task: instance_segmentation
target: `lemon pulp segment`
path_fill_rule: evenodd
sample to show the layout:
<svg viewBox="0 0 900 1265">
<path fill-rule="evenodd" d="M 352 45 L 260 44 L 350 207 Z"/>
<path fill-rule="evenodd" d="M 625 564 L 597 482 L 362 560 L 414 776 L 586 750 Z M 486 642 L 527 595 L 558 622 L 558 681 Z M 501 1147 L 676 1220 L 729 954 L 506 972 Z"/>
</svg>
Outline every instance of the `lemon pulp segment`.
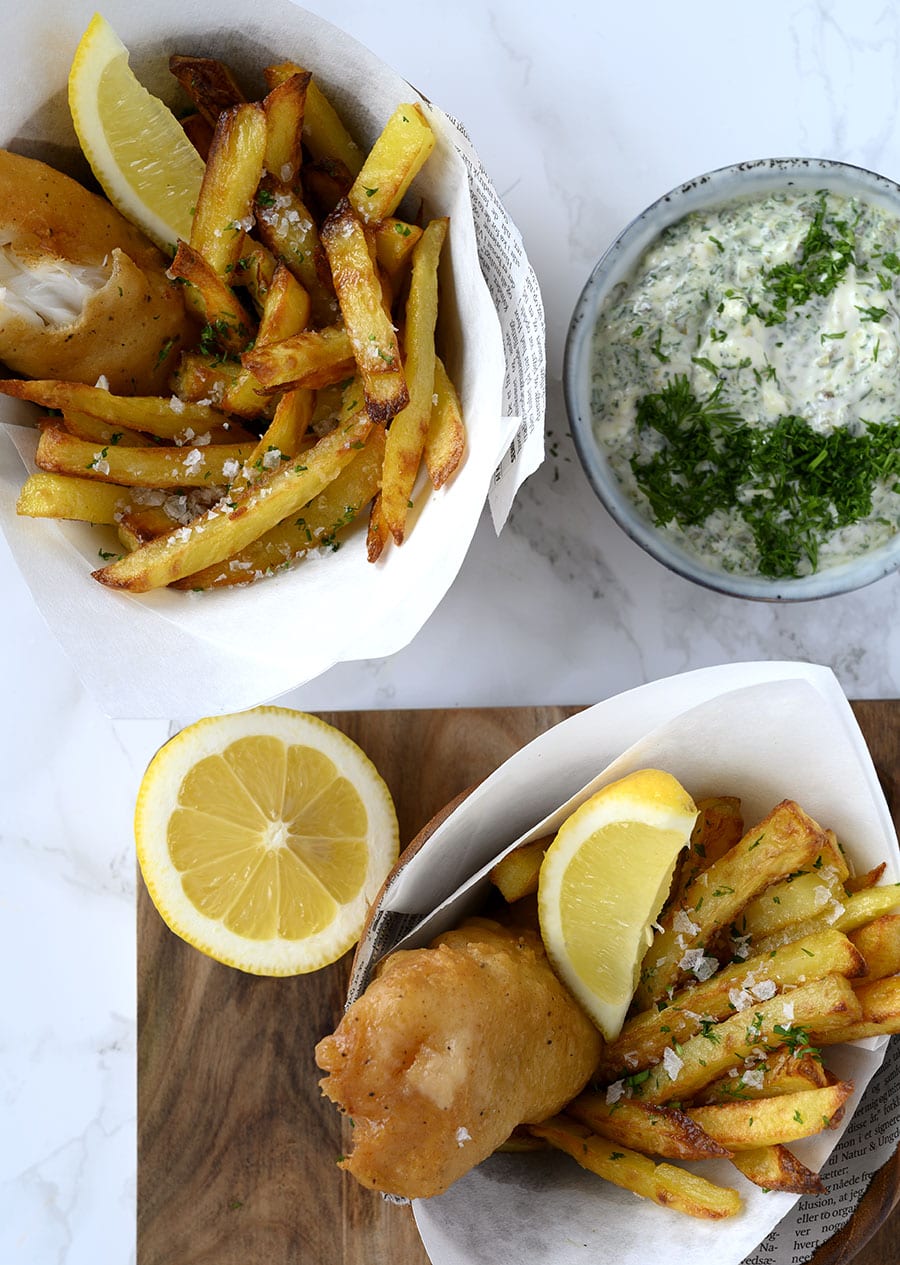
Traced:
<svg viewBox="0 0 900 1265">
<path fill-rule="evenodd" d="M 168 827 L 168 849 L 187 898 L 207 917 L 220 920 L 227 928 L 249 939 L 303 939 L 324 929 L 335 919 L 339 905 L 352 900 L 363 886 L 367 867 L 366 835 L 369 821 L 363 803 L 351 783 L 340 775 L 331 759 L 309 747 L 285 744 L 267 736 L 251 736 L 232 743 L 222 753 L 202 758 L 184 777 Z"/>
</svg>

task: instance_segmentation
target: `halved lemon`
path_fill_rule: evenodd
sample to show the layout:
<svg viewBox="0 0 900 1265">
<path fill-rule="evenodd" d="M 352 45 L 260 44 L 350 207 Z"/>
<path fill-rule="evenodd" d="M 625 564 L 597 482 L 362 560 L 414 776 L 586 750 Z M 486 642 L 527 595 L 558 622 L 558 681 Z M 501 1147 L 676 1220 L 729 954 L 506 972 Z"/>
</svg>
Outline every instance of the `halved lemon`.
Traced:
<svg viewBox="0 0 900 1265">
<path fill-rule="evenodd" d="M 75 130 L 84 153 L 100 185 L 114 205 L 163 249 L 174 253 L 176 240 L 190 238 L 192 213 L 197 203 L 205 165 L 169 108 L 141 85 L 129 67 L 129 52 L 105 18 L 96 13 L 80 41 L 69 72 L 68 88 L 69 104 Z"/>
<path fill-rule="evenodd" d="M 371 761 L 351 739 L 316 717 L 282 708 L 262 707 L 246 712 L 203 719 L 183 730 L 159 750 L 147 769 L 136 801 L 135 824 L 138 859 L 151 898 L 168 926 L 193 946 L 217 960 L 253 974 L 282 976 L 310 972 L 337 959 L 358 940 L 369 905 L 398 856 L 398 823 L 390 793 Z"/>
<path fill-rule="evenodd" d="M 636 986 L 641 960 L 648 946 L 650 925 L 658 916 L 669 889 L 678 853 L 688 842 L 698 812 L 692 800 L 676 779 L 664 771 L 640 770 L 599 790 L 565 821 L 546 854 L 540 871 L 538 900 L 541 930 L 547 952 L 558 974 L 583 1005 L 608 1040 L 618 1036 Z"/>
</svg>

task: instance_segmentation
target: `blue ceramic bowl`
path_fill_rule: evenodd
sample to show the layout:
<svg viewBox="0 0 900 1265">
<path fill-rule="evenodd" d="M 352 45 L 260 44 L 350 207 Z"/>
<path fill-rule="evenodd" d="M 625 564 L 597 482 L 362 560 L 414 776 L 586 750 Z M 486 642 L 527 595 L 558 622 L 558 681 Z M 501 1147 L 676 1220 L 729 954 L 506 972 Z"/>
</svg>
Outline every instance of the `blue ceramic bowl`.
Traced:
<svg viewBox="0 0 900 1265">
<path fill-rule="evenodd" d="M 883 545 L 853 559 L 798 578 L 777 578 L 724 572 L 678 544 L 630 499 L 619 483 L 594 432 L 591 397 L 591 367 L 592 339 L 598 315 L 617 287 L 621 286 L 662 231 L 692 211 L 719 206 L 736 198 L 794 189 L 804 192 L 826 189 L 842 196 L 859 196 L 900 216 L 900 186 L 875 173 L 833 160 L 795 158 L 752 161 L 718 169 L 680 186 L 656 201 L 622 231 L 595 267 L 577 303 L 569 328 L 564 361 L 564 390 L 571 429 L 578 454 L 595 493 L 622 529 L 654 558 L 679 575 L 719 592 L 756 600 L 785 601 L 816 599 L 853 590 L 882 578 L 900 566 L 900 533 Z M 898 382 L 898 410 L 900 414 L 900 386 Z"/>
</svg>

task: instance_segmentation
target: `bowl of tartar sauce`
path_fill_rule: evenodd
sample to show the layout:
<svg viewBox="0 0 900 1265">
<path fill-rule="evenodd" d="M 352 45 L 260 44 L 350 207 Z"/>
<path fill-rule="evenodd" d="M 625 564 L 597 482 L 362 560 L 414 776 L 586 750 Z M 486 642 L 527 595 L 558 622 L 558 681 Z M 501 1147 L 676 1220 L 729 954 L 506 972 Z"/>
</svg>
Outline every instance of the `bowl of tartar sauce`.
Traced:
<svg viewBox="0 0 900 1265">
<path fill-rule="evenodd" d="M 900 186 L 873 172 L 830 160 L 789 158 L 739 163 L 699 177 L 666 194 L 630 223 L 600 259 L 581 294 L 570 325 L 564 367 L 566 402 L 576 448 L 594 490 L 620 526 L 651 555 L 674 571 L 717 591 L 763 600 L 805 600 L 848 591 L 880 579 L 900 565 Z"/>
</svg>

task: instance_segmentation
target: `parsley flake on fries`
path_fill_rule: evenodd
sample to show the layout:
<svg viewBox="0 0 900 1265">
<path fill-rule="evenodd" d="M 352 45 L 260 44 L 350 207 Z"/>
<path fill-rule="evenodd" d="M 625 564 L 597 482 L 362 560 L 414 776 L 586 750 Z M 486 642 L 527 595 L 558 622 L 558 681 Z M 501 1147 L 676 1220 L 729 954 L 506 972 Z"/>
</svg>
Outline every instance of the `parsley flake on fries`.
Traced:
<svg viewBox="0 0 900 1265">
<path fill-rule="evenodd" d="M 404 220 L 402 203 L 436 142 L 426 114 L 418 104 L 399 104 L 368 153 L 357 144 L 308 69 L 288 61 L 264 69 L 264 88 L 254 100 L 227 66 L 215 59 L 174 54 L 169 68 L 191 102 L 182 129 L 204 162 L 204 173 L 187 240 L 178 240 L 167 274 L 197 326 L 197 340 L 172 359 L 169 397 L 130 397 L 74 380 L 0 381 L 0 391 L 55 411 L 44 423 L 33 474 L 19 497 L 18 513 L 106 523 L 116 528 L 125 555 L 92 574 L 102 584 L 139 593 L 165 585 L 195 589 L 225 587 L 271 573 L 316 549 L 338 547 L 347 529 L 369 509 L 367 555 L 373 563 L 389 543 L 402 544 L 420 472 L 438 489 L 454 474 L 465 452 L 465 429 L 456 391 L 434 346 L 439 307 L 438 265 L 449 221 Z"/>
</svg>

